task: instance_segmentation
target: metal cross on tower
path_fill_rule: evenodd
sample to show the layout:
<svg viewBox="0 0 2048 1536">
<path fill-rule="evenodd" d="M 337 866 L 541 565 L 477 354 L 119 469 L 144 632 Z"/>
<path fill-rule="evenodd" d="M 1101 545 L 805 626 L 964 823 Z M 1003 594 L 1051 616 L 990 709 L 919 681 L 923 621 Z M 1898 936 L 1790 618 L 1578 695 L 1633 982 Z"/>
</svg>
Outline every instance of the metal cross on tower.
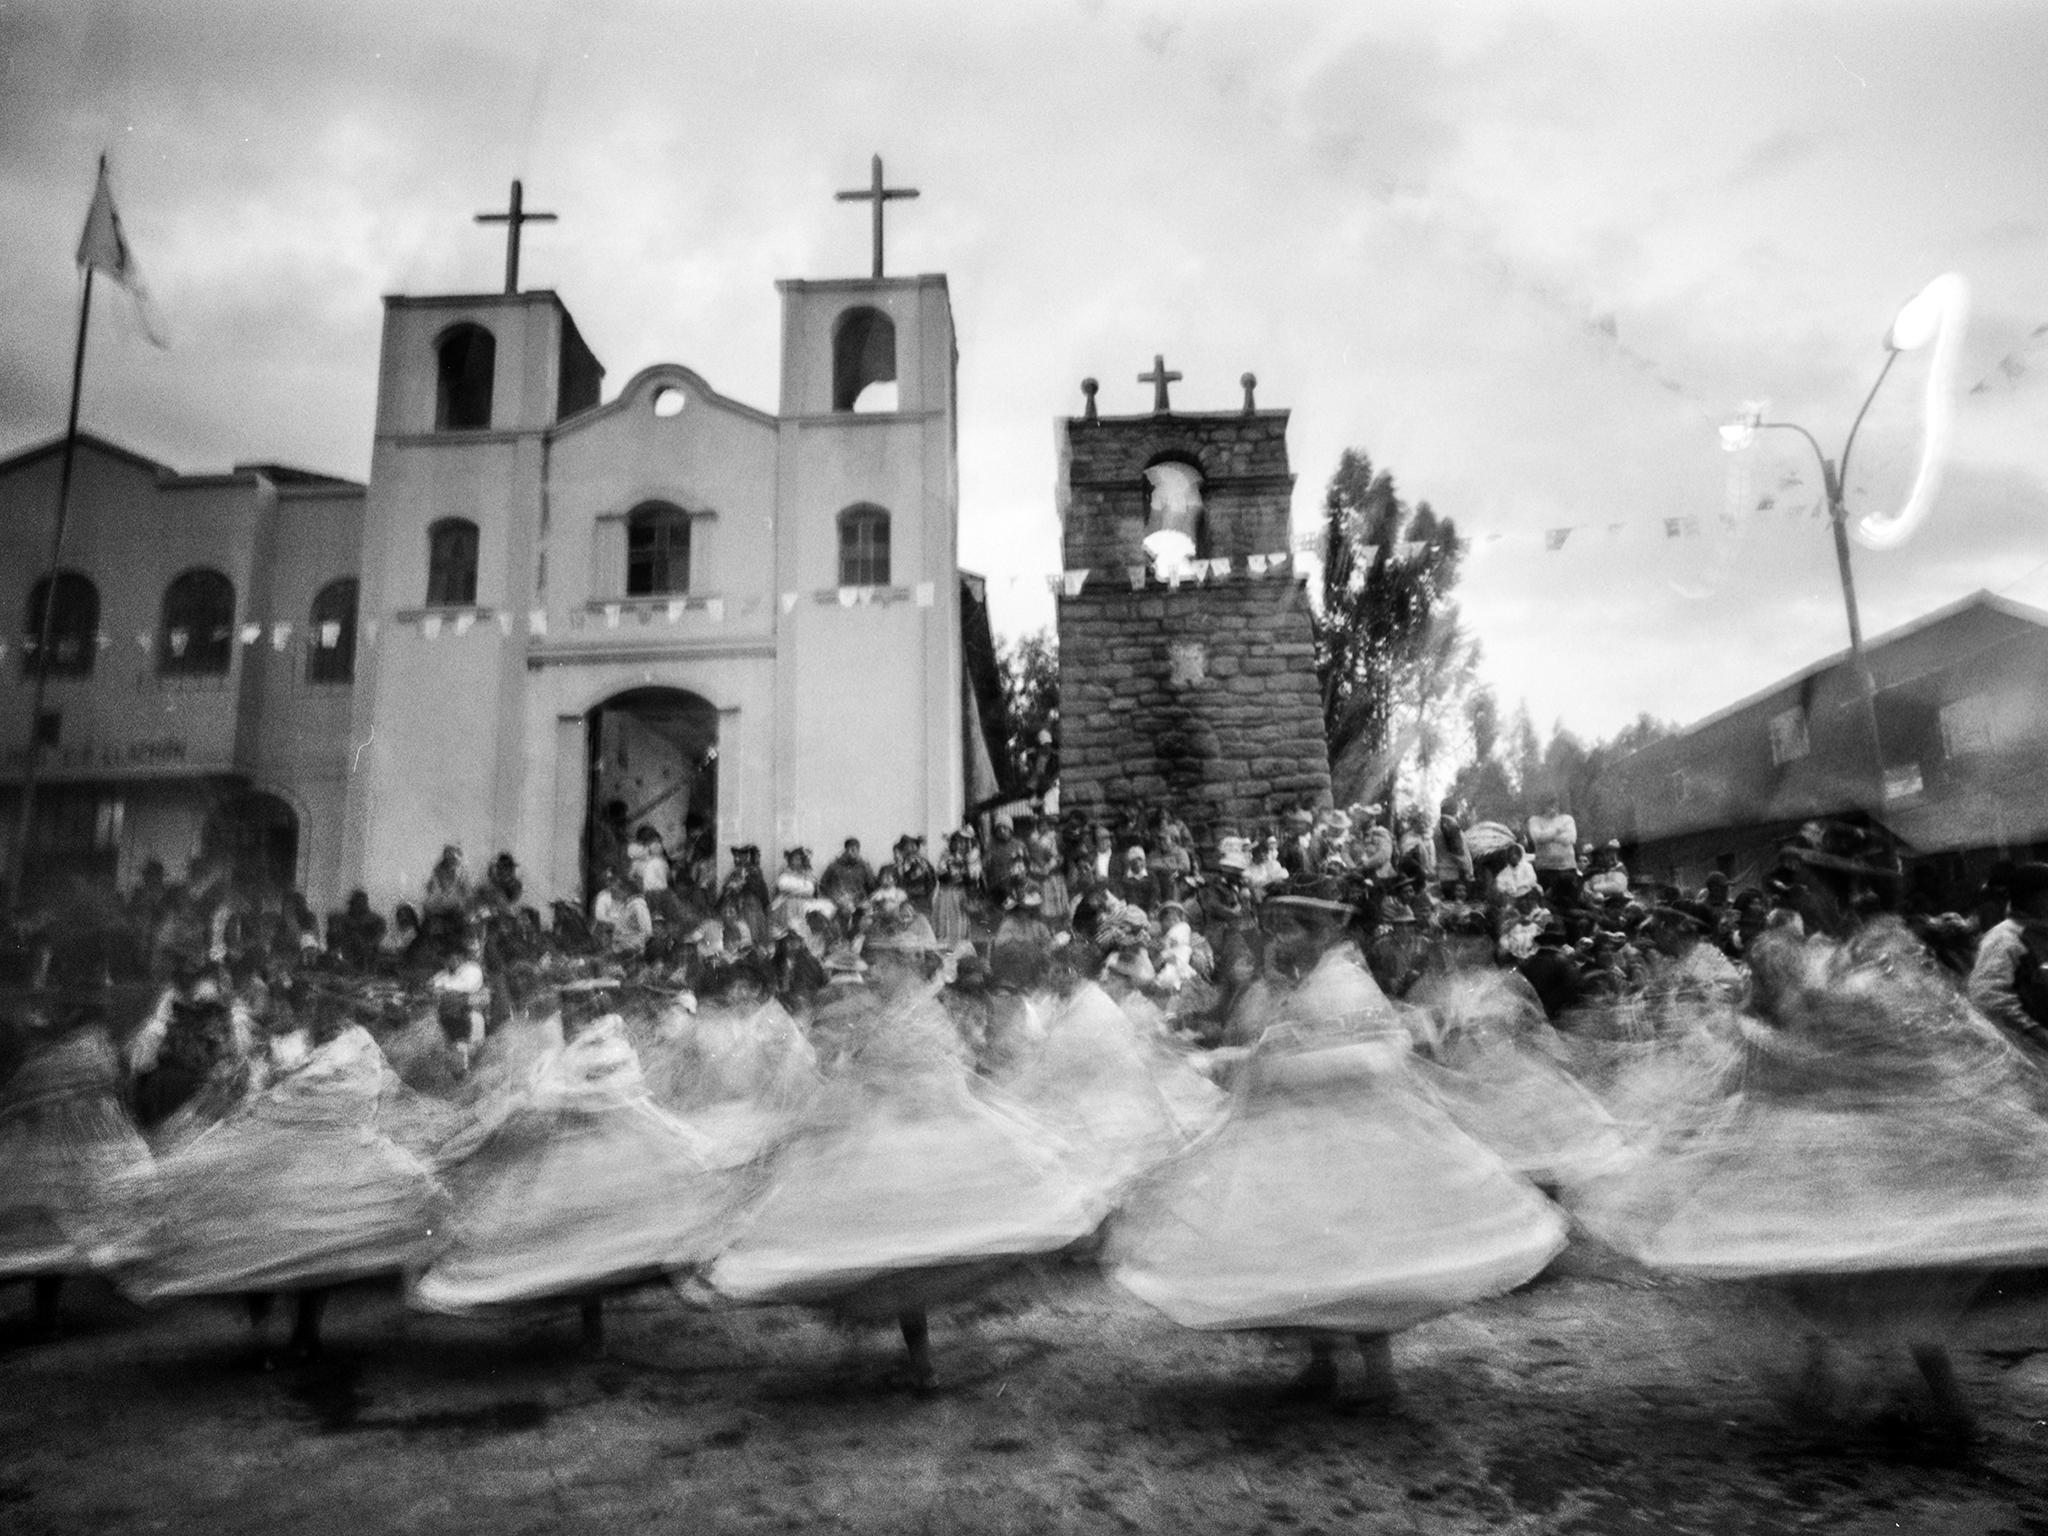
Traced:
<svg viewBox="0 0 2048 1536">
<path fill-rule="evenodd" d="M 1167 371 L 1163 361 L 1163 355 L 1156 354 L 1152 372 L 1138 376 L 1137 382 L 1154 384 L 1155 394 L 1153 410 L 1155 414 L 1170 413 L 1168 387 L 1170 383 L 1181 380 L 1183 376 L 1179 371 Z"/>
<path fill-rule="evenodd" d="M 505 293 L 514 295 L 518 290 L 519 259 L 522 227 L 524 223 L 556 221 L 557 215 L 551 212 L 525 212 L 522 183 L 515 179 L 511 184 L 509 208 L 506 212 L 480 213 L 474 217 L 478 223 L 505 223 L 507 229 Z"/>
<path fill-rule="evenodd" d="M 865 189 L 837 192 L 836 201 L 872 201 L 873 277 L 883 277 L 884 226 L 884 206 L 886 201 L 916 198 L 920 195 L 918 189 L 893 189 L 885 187 L 882 158 L 876 154 L 872 159 L 871 185 Z"/>
</svg>

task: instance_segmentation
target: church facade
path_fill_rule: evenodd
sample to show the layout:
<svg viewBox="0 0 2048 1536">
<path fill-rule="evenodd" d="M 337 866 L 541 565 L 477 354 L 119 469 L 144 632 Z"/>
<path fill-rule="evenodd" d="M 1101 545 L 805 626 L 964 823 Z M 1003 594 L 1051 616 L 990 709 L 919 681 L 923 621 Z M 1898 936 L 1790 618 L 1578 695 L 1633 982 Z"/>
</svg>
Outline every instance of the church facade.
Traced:
<svg viewBox="0 0 2048 1536">
<path fill-rule="evenodd" d="M 553 293 L 389 299 L 364 534 L 363 607 L 382 627 L 357 688 L 344 870 L 377 898 L 414 888 L 444 841 L 481 855 L 510 850 L 537 886 L 556 896 L 579 892 L 607 822 L 654 826 L 668 844 L 834 845 L 847 835 L 884 848 L 905 831 L 938 836 L 964 814 L 965 681 L 960 660 L 954 331 L 943 277 L 782 282 L 784 378 L 775 414 L 724 398 L 687 367 L 644 368 L 609 401 L 598 402 L 599 366 Z"/>
<path fill-rule="evenodd" d="M 415 897 L 443 844 L 461 844 L 474 867 L 507 850 L 524 866 L 530 900 L 585 897 L 595 847 L 610 825 L 654 826 L 673 849 L 758 844 L 773 866 L 779 849 L 856 837 L 881 850 L 906 831 L 937 838 L 963 818 L 971 763 L 986 761 L 962 660 L 954 329 L 945 279 L 931 276 L 782 282 L 782 397 L 773 413 L 726 398 L 686 366 L 655 364 L 603 399 L 603 369 L 553 292 L 387 298 L 368 486 L 309 476 L 282 485 L 253 469 L 201 480 L 250 509 L 165 523 L 156 509 L 190 480 L 104 444 L 82 454 L 63 566 L 122 594 L 83 631 L 104 657 L 110 632 L 125 641 L 124 666 L 48 681 L 70 735 L 42 756 L 44 784 L 86 773 L 101 800 L 139 805 L 172 776 L 203 786 L 145 842 L 117 836 L 108 860 L 125 881 L 152 855 L 178 877 L 221 798 L 261 790 L 297 820 L 289 873 L 324 910 L 359 885 L 383 908 Z M 188 566 L 230 577 L 224 664 L 210 692 L 161 669 L 173 625 L 169 589 Z M 48 513 L 9 515 L 15 641 L 33 632 L 34 582 L 48 564 Z M 322 643 L 341 644 L 342 622 L 313 613 L 314 587 L 348 581 L 347 677 L 310 686 Z M 0 466 L 0 496 L 55 506 L 46 447 Z M 101 774 L 101 736 L 133 727 L 183 743 L 178 763 L 154 763 L 106 737 L 120 772 Z M 0 730 L 0 787 L 20 779 L 29 730 L 25 693 Z M 296 704 L 274 706 L 255 680 L 290 656 Z M 347 509 L 305 537 L 291 515 L 314 502 Z M 151 675 L 147 712 L 134 710 L 135 667 Z M 91 742 L 71 768 L 63 746 Z M 9 692 L 30 686 L 25 660 Z"/>
</svg>

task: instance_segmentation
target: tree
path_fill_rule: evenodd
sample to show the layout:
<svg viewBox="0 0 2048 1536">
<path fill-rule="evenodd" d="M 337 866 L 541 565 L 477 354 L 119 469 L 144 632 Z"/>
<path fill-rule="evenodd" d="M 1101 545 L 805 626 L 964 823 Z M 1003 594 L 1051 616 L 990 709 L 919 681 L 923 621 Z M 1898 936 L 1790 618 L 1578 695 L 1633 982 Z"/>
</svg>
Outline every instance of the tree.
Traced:
<svg viewBox="0 0 2048 1536">
<path fill-rule="evenodd" d="M 1017 781 L 1029 792 L 1039 792 L 1057 776 L 1059 673 L 1057 638 L 1050 629 L 1041 629 L 998 645 L 997 658 L 1001 676 L 1007 740 L 1003 744 Z"/>
<path fill-rule="evenodd" d="M 1442 760 L 1459 721 L 1463 697 L 1475 685 L 1478 647 L 1463 631 L 1452 594 L 1463 549 L 1451 519 L 1438 517 L 1426 501 L 1412 508 L 1399 497 L 1392 475 L 1375 470 L 1367 454 L 1347 448 L 1327 489 L 1323 538 L 1323 577 L 1313 627 L 1333 785 L 1339 799 L 1381 799 L 1395 787 L 1412 752 L 1415 763 L 1414 793 L 1427 794 L 1427 781 Z"/>
</svg>

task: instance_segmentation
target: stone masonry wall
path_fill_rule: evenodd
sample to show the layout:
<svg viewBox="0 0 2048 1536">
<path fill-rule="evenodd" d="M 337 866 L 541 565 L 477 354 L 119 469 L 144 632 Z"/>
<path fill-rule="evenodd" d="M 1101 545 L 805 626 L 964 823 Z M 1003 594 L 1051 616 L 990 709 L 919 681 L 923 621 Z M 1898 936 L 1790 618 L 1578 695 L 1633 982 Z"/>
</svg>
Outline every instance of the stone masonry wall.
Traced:
<svg viewBox="0 0 2048 1536">
<path fill-rule="evenodd" d="M 1186 818 L 1205 860 L 1213 861 L 1216 838 L 1227 828 L 1247 833 L 1295 806 L 1319 808 L 1330 804 L 1330 783 L 1305 599 L 1295 577 L 1277 573 L 1171 590 L 1155 582 L 1139 592 L 1105 580 L 1058 604 L 1061 669 L 1061 804 L 1095 813 L 1159 806 L 1175 808 Z"/>
</svg>

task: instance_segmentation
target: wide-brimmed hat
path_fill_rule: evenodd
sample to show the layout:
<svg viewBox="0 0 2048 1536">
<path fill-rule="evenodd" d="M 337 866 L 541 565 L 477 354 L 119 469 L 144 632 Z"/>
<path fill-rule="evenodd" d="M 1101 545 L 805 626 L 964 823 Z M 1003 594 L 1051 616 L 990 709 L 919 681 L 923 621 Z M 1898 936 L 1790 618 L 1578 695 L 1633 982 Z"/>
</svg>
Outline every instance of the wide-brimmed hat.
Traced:
<svg viewBox="0 0 2048 1536">
<path fill-rule="evenodd" d="M 858 976 L 863 974 L 870 968 L 853 945 L 841 943 L 829 950 L 822 963 L 828 975 L 837 977 Z"/>
<path fill-rule="evenodd" d="M 1247 838 L 1232 835 L 1223 837 L 1219 843 L 1218 863 L 1222 869 L 1244 871 L 1248 869 L 1251 859 L 1251 844 Z"/>
<path fill-rule="evenodd" d="M 1313 828 L 1315 821 L 1313 814 L 1304 809 L 1297 808 L 1287 812 L 1284 819 L 1291 826 L 1306 830 Z"/>
<path fill-rule="evenodd" d="M 1261 903 L 1260 911 L 1294 912 L 1322 916 L 1338 916 L 1349 918 L 1355 914 L 1356 908 L 1353 902 L 1300 892 L 1282 892 L 1270 895 Z"/>
<path fill-rule="evenodd" d="M 800 863 L 806 865 L 810 864 L 812 859 L 811 850 L 804 846 L 797 846 L 784 850 L 784 863 Z"/>
</svg>

